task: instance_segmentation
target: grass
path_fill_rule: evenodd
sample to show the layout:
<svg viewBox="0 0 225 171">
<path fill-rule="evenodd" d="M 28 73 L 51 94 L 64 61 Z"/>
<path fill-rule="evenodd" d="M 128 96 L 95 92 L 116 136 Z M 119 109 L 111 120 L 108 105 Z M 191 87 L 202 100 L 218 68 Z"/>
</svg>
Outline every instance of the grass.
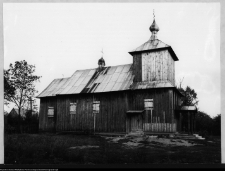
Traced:
<svg viewBox="0 0 225 171">
<path fill-rule="evenodd" d="M 155 143 L 138 148 L 131 149 L 125 148 L 122 144 L 126 140 L 119 140 L 118 143 L 110 143 L 105 138 L 97 136 L 79 135 L 71 135 L 73 134 L 66 135 L 44 134 L 14 134 L 10 135 L 5 135 L 5 164 L 90 164 L 131 164 L 138 163 L 142 164 L 153 163 L 157 164 L 166 163 L 170 164 L 183 163 L 203 163 L 207 164 L 214 163 L 221 163 L 221 143 L 220 138 L 212 138 L 210 139 L 213 143 L 207 141 L 197 140 L 191 140 L 200 145 L 188 147 L 174 146 L 165 146 Z M 71 147 L 82 146 L 84 145 L 99 146 L 99 148 L 73 149 L 68 149 Z"/>
</svg>

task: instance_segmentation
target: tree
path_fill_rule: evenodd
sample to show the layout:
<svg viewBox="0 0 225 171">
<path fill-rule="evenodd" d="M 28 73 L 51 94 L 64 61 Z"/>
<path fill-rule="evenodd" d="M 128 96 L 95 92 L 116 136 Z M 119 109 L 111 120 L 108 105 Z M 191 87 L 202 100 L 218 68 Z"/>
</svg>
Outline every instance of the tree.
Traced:
<svg viewBox="0 0 225 171">
<path fill-rule="evenodd" d="M 216 115 L 218 116 L 213 117 L 213 134 L 219 136 L 221 136 L 221 114 Z"/>
<path fill-rule="evenodd" d="M 4 76 L 4 105 L 8 105 L 8 103 L 9 105 L 8 100 L 15 95 L 15 88 L 11 85 L 9 84 L 6 77 Z M 4 75 L 6 75 L 7 73 L 6 69 L 5 71 L 4 69 Z"/>
<path fill-rule="evenodd" d="M 200 111 L 199 110 L 196 116 L 196 131 L 200 133 L 203 136 L 207 136 L 208 134 L 212 134 L 213 126 L 213 120 L 209 115 L 204 112 Z"/>
<path fill-rule="evenodd" d="M 181 105 L 188 105 L 186 106 L 193 105 L 198 105 L 199 100 L 198 102 L 197 98 L 197 94 L 194 89 L 190 88 L 192 87 L 187 86 L 186 89 L 183 89 L 181 86 L 177 89 L 184 95 L 183 100 L 183 104 Z"/>
<path fill-rule="evenodd" d="M 18 107 L 19 111 L 19 124 L 21 130 L 20 119 L 21 121 L 21 110 L 24 106 L 28 99 L 32 97 L 38 92 L 35 88 L 35 84 L 33 84 L 41 78 L 41 76 L 37 76 L 32 74 L 35 72 L 35 67 L 34 65 L 30 65 L 24 60 L 21 61 L 16 61 L 14 65 L 10 64 L 9 69 L 4 71 L 4 76 L 9 85 L 13 87 L 15 89 L 14 94 L 6 94 L 5 100 L 8 102 L 12 102 L 13 103 Z"/>
</svg>

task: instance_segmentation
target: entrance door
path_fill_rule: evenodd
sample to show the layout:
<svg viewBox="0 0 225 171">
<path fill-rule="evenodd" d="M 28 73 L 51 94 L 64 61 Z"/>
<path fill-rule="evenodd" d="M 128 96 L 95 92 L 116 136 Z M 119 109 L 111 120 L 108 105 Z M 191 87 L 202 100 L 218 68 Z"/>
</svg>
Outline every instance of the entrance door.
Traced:
<svg viewBox="0 0 225 171">
<path fill-rule="evenodd" d="M 140 114 L 132 114 L 130 117 L 130 130 L 133 131 L 139 130 L 143 128 L 143 124 L 142 115 Z"/>
</svg>

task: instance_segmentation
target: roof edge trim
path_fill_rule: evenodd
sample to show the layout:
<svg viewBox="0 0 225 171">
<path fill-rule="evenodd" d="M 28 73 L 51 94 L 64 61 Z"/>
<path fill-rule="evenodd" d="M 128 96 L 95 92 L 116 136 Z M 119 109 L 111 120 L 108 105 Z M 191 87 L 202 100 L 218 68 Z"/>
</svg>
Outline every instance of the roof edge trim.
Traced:
<svg viewBox="0 0 225 171">
<path fill-rule="evenodd" d="M 179 61 L 178 57 L 176 55 L 171 46 L 166 47 L 160 48 L 145 50 L 139 51 L 135 51 L 127 52 L 131 55 L 136 54 L 142 52 L 142 53 L 145 52 L 151 52 L 164 50 L 168 49 L 171 54 L 173 59 L 175 60 L 173 61 Z"/>
</svg>

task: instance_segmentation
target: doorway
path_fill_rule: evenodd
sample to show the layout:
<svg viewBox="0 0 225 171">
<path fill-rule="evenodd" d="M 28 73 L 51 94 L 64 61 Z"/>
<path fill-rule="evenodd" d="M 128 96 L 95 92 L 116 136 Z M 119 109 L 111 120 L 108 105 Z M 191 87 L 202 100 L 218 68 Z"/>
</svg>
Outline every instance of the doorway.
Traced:
<svg viewBox="0 0 225 171">
<path fill-rule="evenodd" d="M 143 128 L 143 111 L 127 111 L 126 124 L 126 132 L 128 133 L 132 131 L 142 130 Z"/>
</svg>

